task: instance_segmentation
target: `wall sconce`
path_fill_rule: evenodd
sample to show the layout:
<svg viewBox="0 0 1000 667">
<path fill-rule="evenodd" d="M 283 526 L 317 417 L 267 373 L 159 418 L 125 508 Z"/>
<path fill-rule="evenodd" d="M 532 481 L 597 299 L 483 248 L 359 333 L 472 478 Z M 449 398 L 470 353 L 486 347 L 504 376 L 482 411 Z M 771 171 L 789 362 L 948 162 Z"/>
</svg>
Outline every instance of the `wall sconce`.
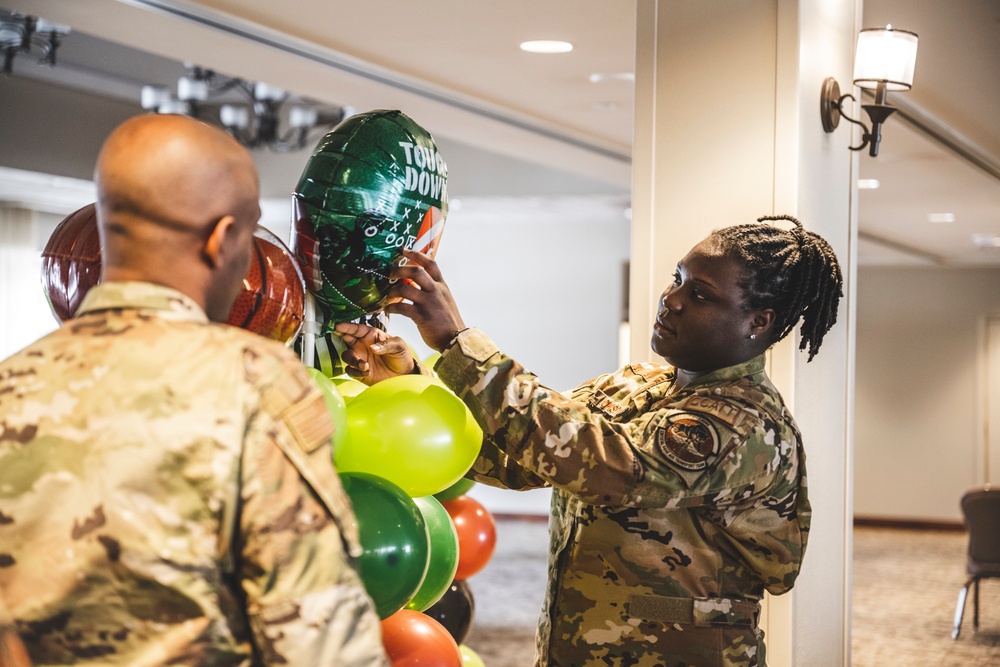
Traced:
<svg viewBox="0 0 1000 667">
<path fill-rule="evenodd" d="M 2 74 L 7 75 L 12 73 L 14 57 L 19 53 L 31 54 L 34 46 L 41 57 L 39 62 L 51 66 L 56 65 L 56 52 L 61 43 L 62 38 L 70 32 L 70 28 L 64 25 L 56 24 L 40 18 L 4 10 L 0 10 L 0 53 L 2 53 Z"/>
<path fill-rule="evenodd" d="M 143 108 L 154 112 L 188 115 L 222 127 L 242 144 L 251 149 L 266 146 L 280 153 L 310 147 L 315 138 L 312 134 L 314 130 L 325 132 L 349 114 L 347 108 L 321 107 L 316 103 L 291 96 L 283 90 L 261 82 L 252 82 L 225 76 L 197 66 L 189 66 L 190 74 L 177 79 L 176 96 L 164 85 L 145 85 L 141 91 L 141 104 Z"/>
<path fill-rule="evenodd" d="M 906 91 L 912 87 L 918 38 L 917 34 L 906 30 L 893 29 L 891 25 L 884 28 L 863 29 L 859 34 L 856 53 L 853 83 L 862 88 L 875 90 L 874 104 L 862 104 L 871 121 L 871 130 L 862 122 L 845 115 L 842 102 L 847 98 L 856 101 L 852 94 L 841 95 L 838 82 L 832 76 L 825 79 L 821 93 L 821 116 L 824 130 L 829 133 L 837 128 L 841 116 L 862 128 L 862 143 L 857 146 L 849 146 L 850 150 L 860 150 L 867 146 L 872 157 L 876 157 L 881 137 L 881 124 L 897 109 L 885 103 L 888 91 Z"/>
</svg>

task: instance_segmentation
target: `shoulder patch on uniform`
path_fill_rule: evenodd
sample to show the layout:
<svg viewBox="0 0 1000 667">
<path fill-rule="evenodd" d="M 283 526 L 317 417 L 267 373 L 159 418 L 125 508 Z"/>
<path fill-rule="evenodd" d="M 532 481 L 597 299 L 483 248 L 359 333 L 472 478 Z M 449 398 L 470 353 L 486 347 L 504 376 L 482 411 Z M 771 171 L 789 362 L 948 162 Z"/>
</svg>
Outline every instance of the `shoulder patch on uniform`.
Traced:
<svg viewBox="0 0 1000 667">
<path fill-rule="evenodd" d="M 693 412 L 678 412 L 668 416 L 657 430 L 657 445 L 666 458 L 682 469 L 694 471 L 706 469 L 707 459 L 719 451 L 719 437 L 715 427 L 707 417 Z"/>
<path fill-rule="evenodd" d="M 735 432 L 743 434 L 759 421 L 759 417 L 738 403 L 724 398 L 701 394 L 693 394 L 675 404 L 675 408 L 711 415 L 728 424 Z"/>
</svg>

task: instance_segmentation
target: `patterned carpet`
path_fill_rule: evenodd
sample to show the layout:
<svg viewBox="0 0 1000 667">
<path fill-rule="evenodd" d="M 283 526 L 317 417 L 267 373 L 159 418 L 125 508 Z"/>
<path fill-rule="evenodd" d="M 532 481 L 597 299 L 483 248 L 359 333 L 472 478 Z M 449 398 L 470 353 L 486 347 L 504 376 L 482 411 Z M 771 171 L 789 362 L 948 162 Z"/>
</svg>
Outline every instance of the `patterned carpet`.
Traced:
<svg viewBox="0 0 1000 667">
<path fill-rule="evenodd" d="M 965 553 L 967 537 L 964 533 L 870 528 L 856 528 L 854 538 L 852 633 L 852 667 L 1000 667 L 1000 580 L 983 581 L 980 589 L 980 631 L 972 631 L 972 597 L 970 593 L 960 639 L 954 642 L 950 637 L 958 591 L 965 581 Z M 481 657 L 486 667 L 528 667 L 532 664 L 534 627 L 546 583 L 546 527 L 544 523 L 504 520 L 497 521 L 497 546 L 492 559 L 483 570 L 469 579 L 476 605 L 471 632 L 464 642 Z"/>
</svg>

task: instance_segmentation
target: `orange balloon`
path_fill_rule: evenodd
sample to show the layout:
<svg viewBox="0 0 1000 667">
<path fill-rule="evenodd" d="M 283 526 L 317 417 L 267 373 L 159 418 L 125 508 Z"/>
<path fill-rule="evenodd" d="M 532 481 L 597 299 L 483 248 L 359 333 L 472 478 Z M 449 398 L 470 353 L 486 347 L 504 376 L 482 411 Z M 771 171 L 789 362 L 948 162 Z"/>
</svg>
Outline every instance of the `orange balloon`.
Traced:
<svg viewBox="0 0 1000 667">
<path fill-rule="evenodd" d="M 381 622 L 383 645 L 392 667 L 463 667 L 463 658 L 458 645 L 448 631 L 439 623 L 423 613 L 408 609 L 401 609 Z"/>
<path fill-rule="evenodd" d="M 493 516 L 477 501 L 465 494 L 455 499 L 442 503 L 454 522 L 459 542 L 459 559 L 458 566 L 454 579 L 464 580 L 478 572 L 487 564 L 493 553 L 496 541 L 496 530 Z"/>
</svg>

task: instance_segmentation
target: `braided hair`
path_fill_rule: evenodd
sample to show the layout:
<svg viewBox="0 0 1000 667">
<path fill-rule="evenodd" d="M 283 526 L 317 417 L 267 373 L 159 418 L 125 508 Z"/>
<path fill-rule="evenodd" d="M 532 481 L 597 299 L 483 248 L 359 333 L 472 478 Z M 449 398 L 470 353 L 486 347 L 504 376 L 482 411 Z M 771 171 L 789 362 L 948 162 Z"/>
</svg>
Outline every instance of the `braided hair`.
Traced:
<svg viewBox="0 0 1000 667">
<path fill-rule="evenodd" d="M 726 256 L 737 259 L 744 266 L 744 279 L 741 283 L 746 311 L 770 308 L 774 310 L 776 318 L 770 343 L 781 341 L 802 318 L 800 350 L 808 346 L 809 362 L 815 356 L 825 335 L 835 323 L 843 282 L 840 266 L 832 248 L 822 237 L 805 229 L 795 217 L 785 215 L 759 217 L 756 224 L 736 225 L 716 230 L 709 237 Z M 784 219 L 794 225 L 788 230 L 765 223 Z"/>
</svg>

